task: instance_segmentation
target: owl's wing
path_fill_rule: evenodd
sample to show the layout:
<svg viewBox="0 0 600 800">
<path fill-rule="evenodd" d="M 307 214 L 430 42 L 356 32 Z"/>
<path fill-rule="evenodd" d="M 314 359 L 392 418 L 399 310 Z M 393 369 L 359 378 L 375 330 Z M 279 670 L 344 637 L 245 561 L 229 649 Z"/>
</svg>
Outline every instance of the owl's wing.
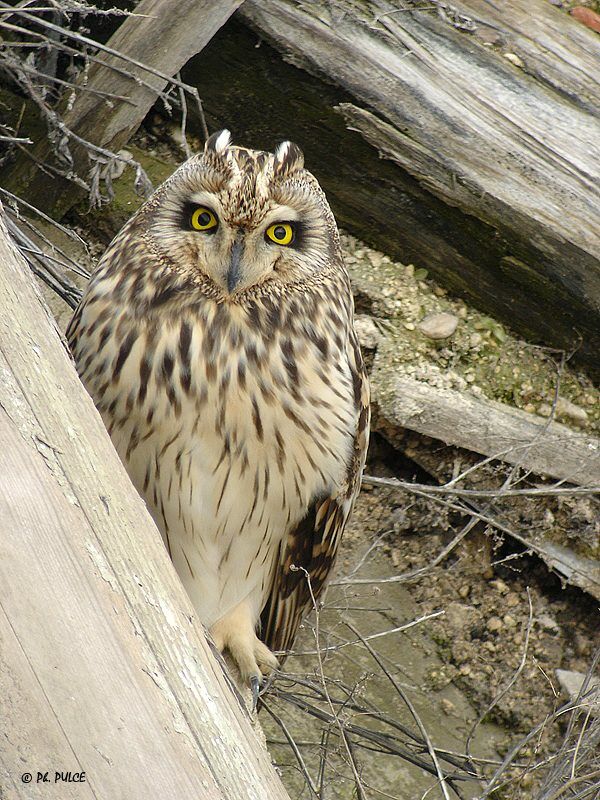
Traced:
<svg viewBox="0 0 600 800">
<path fill-rule="evenodd" d="M 272 651 L 285 651 L 290 649 L 303 616 L 322 592 L 326 580 L 334 563 L 342 533 L 349 511 L 343 509 L 347 502 L 341 503 L 342 498 L 327 497 L 316 500 L 302 521 L 288 535 L 287 542 L 280 553 L 279 562 L 275 568 L 273 582 L 269 599 L 261 615 L 261 628 L 260 637 Z"/>
<path fill-rule="evenodd" d="M 305 516 L 298 525 L 289 532 L 287 540 L 280 550 L 278 562 L 275 568 L 269 599 L 262 612 L 260 637 L 271 650 L 278 652 L 290 650 L 302 618 L 313 606 L 323 589 L 334 564 L 343 531 L 358 493 L 367 450 L 370 418 L 368 379 L 365 374 L 359 347 L 353 336 L 350 361 L 355 380 L 356 426 L 352 459 L 348 469 L 347 485 L 334 496 L 325 495 L 313 499 Z"/>
</svg>

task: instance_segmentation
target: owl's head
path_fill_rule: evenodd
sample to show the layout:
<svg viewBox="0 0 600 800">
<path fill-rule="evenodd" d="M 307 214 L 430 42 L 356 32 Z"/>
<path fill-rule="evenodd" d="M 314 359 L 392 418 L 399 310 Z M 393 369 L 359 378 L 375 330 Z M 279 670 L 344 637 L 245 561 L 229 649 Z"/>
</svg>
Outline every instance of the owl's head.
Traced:
<svg viewBox="0 0 600 800">
<path fill-rule="evenodd" d="M 163 185 L 142 211 L 144 226 L 153 240 L 153 244 L 176 268 L 178 274 L 192 280 L 197 277 L 226 298 L 235 299 L 263 288 L 306 282 L 339 261 L 339 238 L 334 218 L 318 182 L 303 166 L 303 154 L 297 146 L 287 141 L 279 145 L 274 154 L 232 146 L 229 132 L 224 130 L 208 138 L 203 153 L 190 158 Z"/>
</svg>

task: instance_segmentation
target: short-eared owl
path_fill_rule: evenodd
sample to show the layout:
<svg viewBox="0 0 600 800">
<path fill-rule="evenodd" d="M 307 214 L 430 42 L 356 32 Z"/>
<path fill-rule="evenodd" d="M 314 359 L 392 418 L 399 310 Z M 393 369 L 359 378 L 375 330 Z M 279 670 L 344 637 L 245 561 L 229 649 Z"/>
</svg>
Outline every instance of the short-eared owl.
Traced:
<svg viewBox="0 0 600 800">
<path fill-rule="evenodd" d="M 278 664 L 272 652 L 290 649 L 303 614 L 324 588 L 360 483 L 369 430 L 369 390 L 353 325 L 353 303 L 334 218 L 317 180 L 304 168 L 302 152 L 291 142 L 281 143 L 273 154 L 231 146 L 228 130 L 209 138 L 204 151 L 185 162 L 122 229 L 105 253 L 69 326 L 68 337 L 81 378 L 94 400 L 133 481 L 151 511 L 186 590 L 218 647 L 228 651 L 256 693 L 259 679 Z"/>
</svg>

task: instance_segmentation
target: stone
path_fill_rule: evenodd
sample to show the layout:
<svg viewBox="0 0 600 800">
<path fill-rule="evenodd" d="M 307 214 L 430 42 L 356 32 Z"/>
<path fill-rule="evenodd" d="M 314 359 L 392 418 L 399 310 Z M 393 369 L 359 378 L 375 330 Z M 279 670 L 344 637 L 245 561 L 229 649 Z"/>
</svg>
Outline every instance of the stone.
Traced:
<svg viewBox="0 0 600 800">
<path fill-rule="evenodd" d="M 486 626 L 488 630 L 493 633 L 498 631 L 502 629 L 503 625 L 502 621 L 497 616 L 493 616 L 488 619 Z"/>
<path fill-rule="evenodd" d="M 535 620 L 541 629 L 554 632 L 559 632 L 559 626 L 557 622 L 548 614 L 541 614 L 535 618 Z"/>
<path fill-rule="evenodd" d="M 448 625 L 455 630 L 464 630 L 469 624 L 469 616 L 473 610 L 472 608 L 463 604 L 456 602 L 450 602 L 446 609 L 446 620 Z"/>
<path fill-rule="evenodd" d="M 546 403 L 543 403 L 539 405 L 537 410 L 539 415 L 540 415 L 544 417 L 548 417 L 552 414 L 552 409 L 550 405 Z"/>
<path fill-rule="evenodd" d="M 434 340 L 441 340 L 446 339 L 453 335 L 456 330 L 459 321 L 456 316 L 447 312 L 429 314 L 419 323 L 418 328 L 427 337 Z"/>
<path fill-rule="evenodd" d="M 368 251 L 368 258 L 371 264 L 376 268 L 380 267 L 383 263 L 383 258 L 384 258 L 383 254 L 377 251 Z"/>
<path fill-rule="evenodd" d="M 508 60 L 514 65 L 520 68 L 524 68 L 524 63 L 522 59 L 518 55 L 514 53 L 505 53 L 503 57 Z"/>
<path fill-rule="evenodd" d="M 440 702 L 440 706 L 444 714 L 449 715 L 455 712 L 456 708 L 454 704 L 447 698 L 442 698 Z"/>
<path fill-rule="evenodd" d="M 559 669 L 555 669 L 555 674 L 563 692 L 571 701 L 577 698 L 584 682 L 586 675 L 580 672 Z M 600 716 L 600 679 L 593 676 L 589 682 L 585 695 L 589 695 L 584 702 L 589 703 L 590 711 L 594 716 Z"/>
<path fill-rule="evenodd" d="M 588 414 L 584 409 L 572 402 L 559 396 L 556 406 L 556 413 L 559 418 L 566 418 L 574 422 L 581 424 L 585 424 L 588 420 Z"/>
<path fill-rule="evenodd" d="M 569 420 L 581 425 L 586 424 L 588 420 L 588 414 L 583 408 L 570 401 L 565 398 L 559 397 L 556 404 L 555 414 L 558 419 Z M 538 414 L 545 417 L 549 417 L 552 412 L 552 407 L 547 403 L 541 403 L 538 408 Z"/>
<path fill-rule="evenodd" d="M 354 323 L 360 346 L 364 349 L 369 350 L 376 350 L 382 338 L 382 334 L 375 324 L 371 316 L 358 314 L 355 318 Z"/>
</svg>

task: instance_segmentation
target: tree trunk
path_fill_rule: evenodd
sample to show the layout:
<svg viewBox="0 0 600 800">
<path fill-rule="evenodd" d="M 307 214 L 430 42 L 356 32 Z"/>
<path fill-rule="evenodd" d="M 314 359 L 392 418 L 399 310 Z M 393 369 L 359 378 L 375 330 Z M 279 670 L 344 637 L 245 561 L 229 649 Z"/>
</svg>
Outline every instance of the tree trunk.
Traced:
<svg viewBox="0 0 600 800">
<path fill-rule="evenodd" d="M 288 796 L 253 731 L 247 713 L 210 648 L 167 555 L 159 533 L 128 478 L 89 396 L 85 393 L 54 324 L 37 291 L 30 271 L 10 240 L 0 216 L 0 643 L 0 712 L 3 734 L 0 738 L 0 782 L 5 798 L 129 798 L 201 798 L 205 800 L 284 800 Z M 54 790 L 38 781 L 38 772 L 48 772 L 48 782 L 55 784 L 55 773 L 85 773 L 85 783 L 60 782 Z"/>
<path fill-rule="evenodd" d="M 600 138 L 597 35 L 544 0 L 461 0 L 459 13 L 473 18 L 472 26 L 442 2 L 393 4 L 375 0 L 365 3 L 346 0 L 327 6 L 315 0 L 247 0 L 236 15 L 254 34 L 232 20 L 183 73 L 191 83 L 210 73 L 212 79 L 201 86 L 211 124 L 232 126 L 238 142 L 267 147 L 284 138 L 295 138 L 306 151 L 306 163 L 325 187 L 341 226 L 399 260 L 427 268 L 441 283 L 531 339 L 571 350 L 597 373 L 600 344 L 600 179 L 598 149 Z M 270 44 L 257 46 L 257 35 Z"/>
<path fill-rule="evenodd" d="M 98 52 L 103 63 L 93 63 L 86 78 L 84 90 L 77 92 L 73 105 L 63 112 L 64 125 L 79 137 L 95 145 L 115 152 L 123 147 L 137 129 L 167 83 L 166 77 L 173 77 L 189 59 L 203 48 L 243 0 L 181 0 L 175 5 L 169 0 L 141 0 L 135 8 L 135 16 L 127 17 L 107 43 L 107 47 L 127 57 L 128 61 L 103 51 Z M 5 167 L 0 175 L 5 186 L 34 205 L 59 217 L 86 193 L 65 178 L 40 169 L 39 164 L 57 165 L 64 171 L 56 158 L 56 144 L 43 137 L 31 151 L 22 151 L 16 162 Z M 87 181 L 90 163 L 86 149 L 72 140 L 67 140 L 74 159 L 73 171 Z M 40 31 L 40 24 L 33 22 L 35 16 L 24 14 L 19 20 L 22 25 Z M 94 94 L 95 90 L 127 97 L 127 101 L 106 100 Z M 153 71 L 135 65 L 132 61 L 145 65 Z M 115 67 L 130 73 L 124 74 L 115 71 Z"/>
</svg>

